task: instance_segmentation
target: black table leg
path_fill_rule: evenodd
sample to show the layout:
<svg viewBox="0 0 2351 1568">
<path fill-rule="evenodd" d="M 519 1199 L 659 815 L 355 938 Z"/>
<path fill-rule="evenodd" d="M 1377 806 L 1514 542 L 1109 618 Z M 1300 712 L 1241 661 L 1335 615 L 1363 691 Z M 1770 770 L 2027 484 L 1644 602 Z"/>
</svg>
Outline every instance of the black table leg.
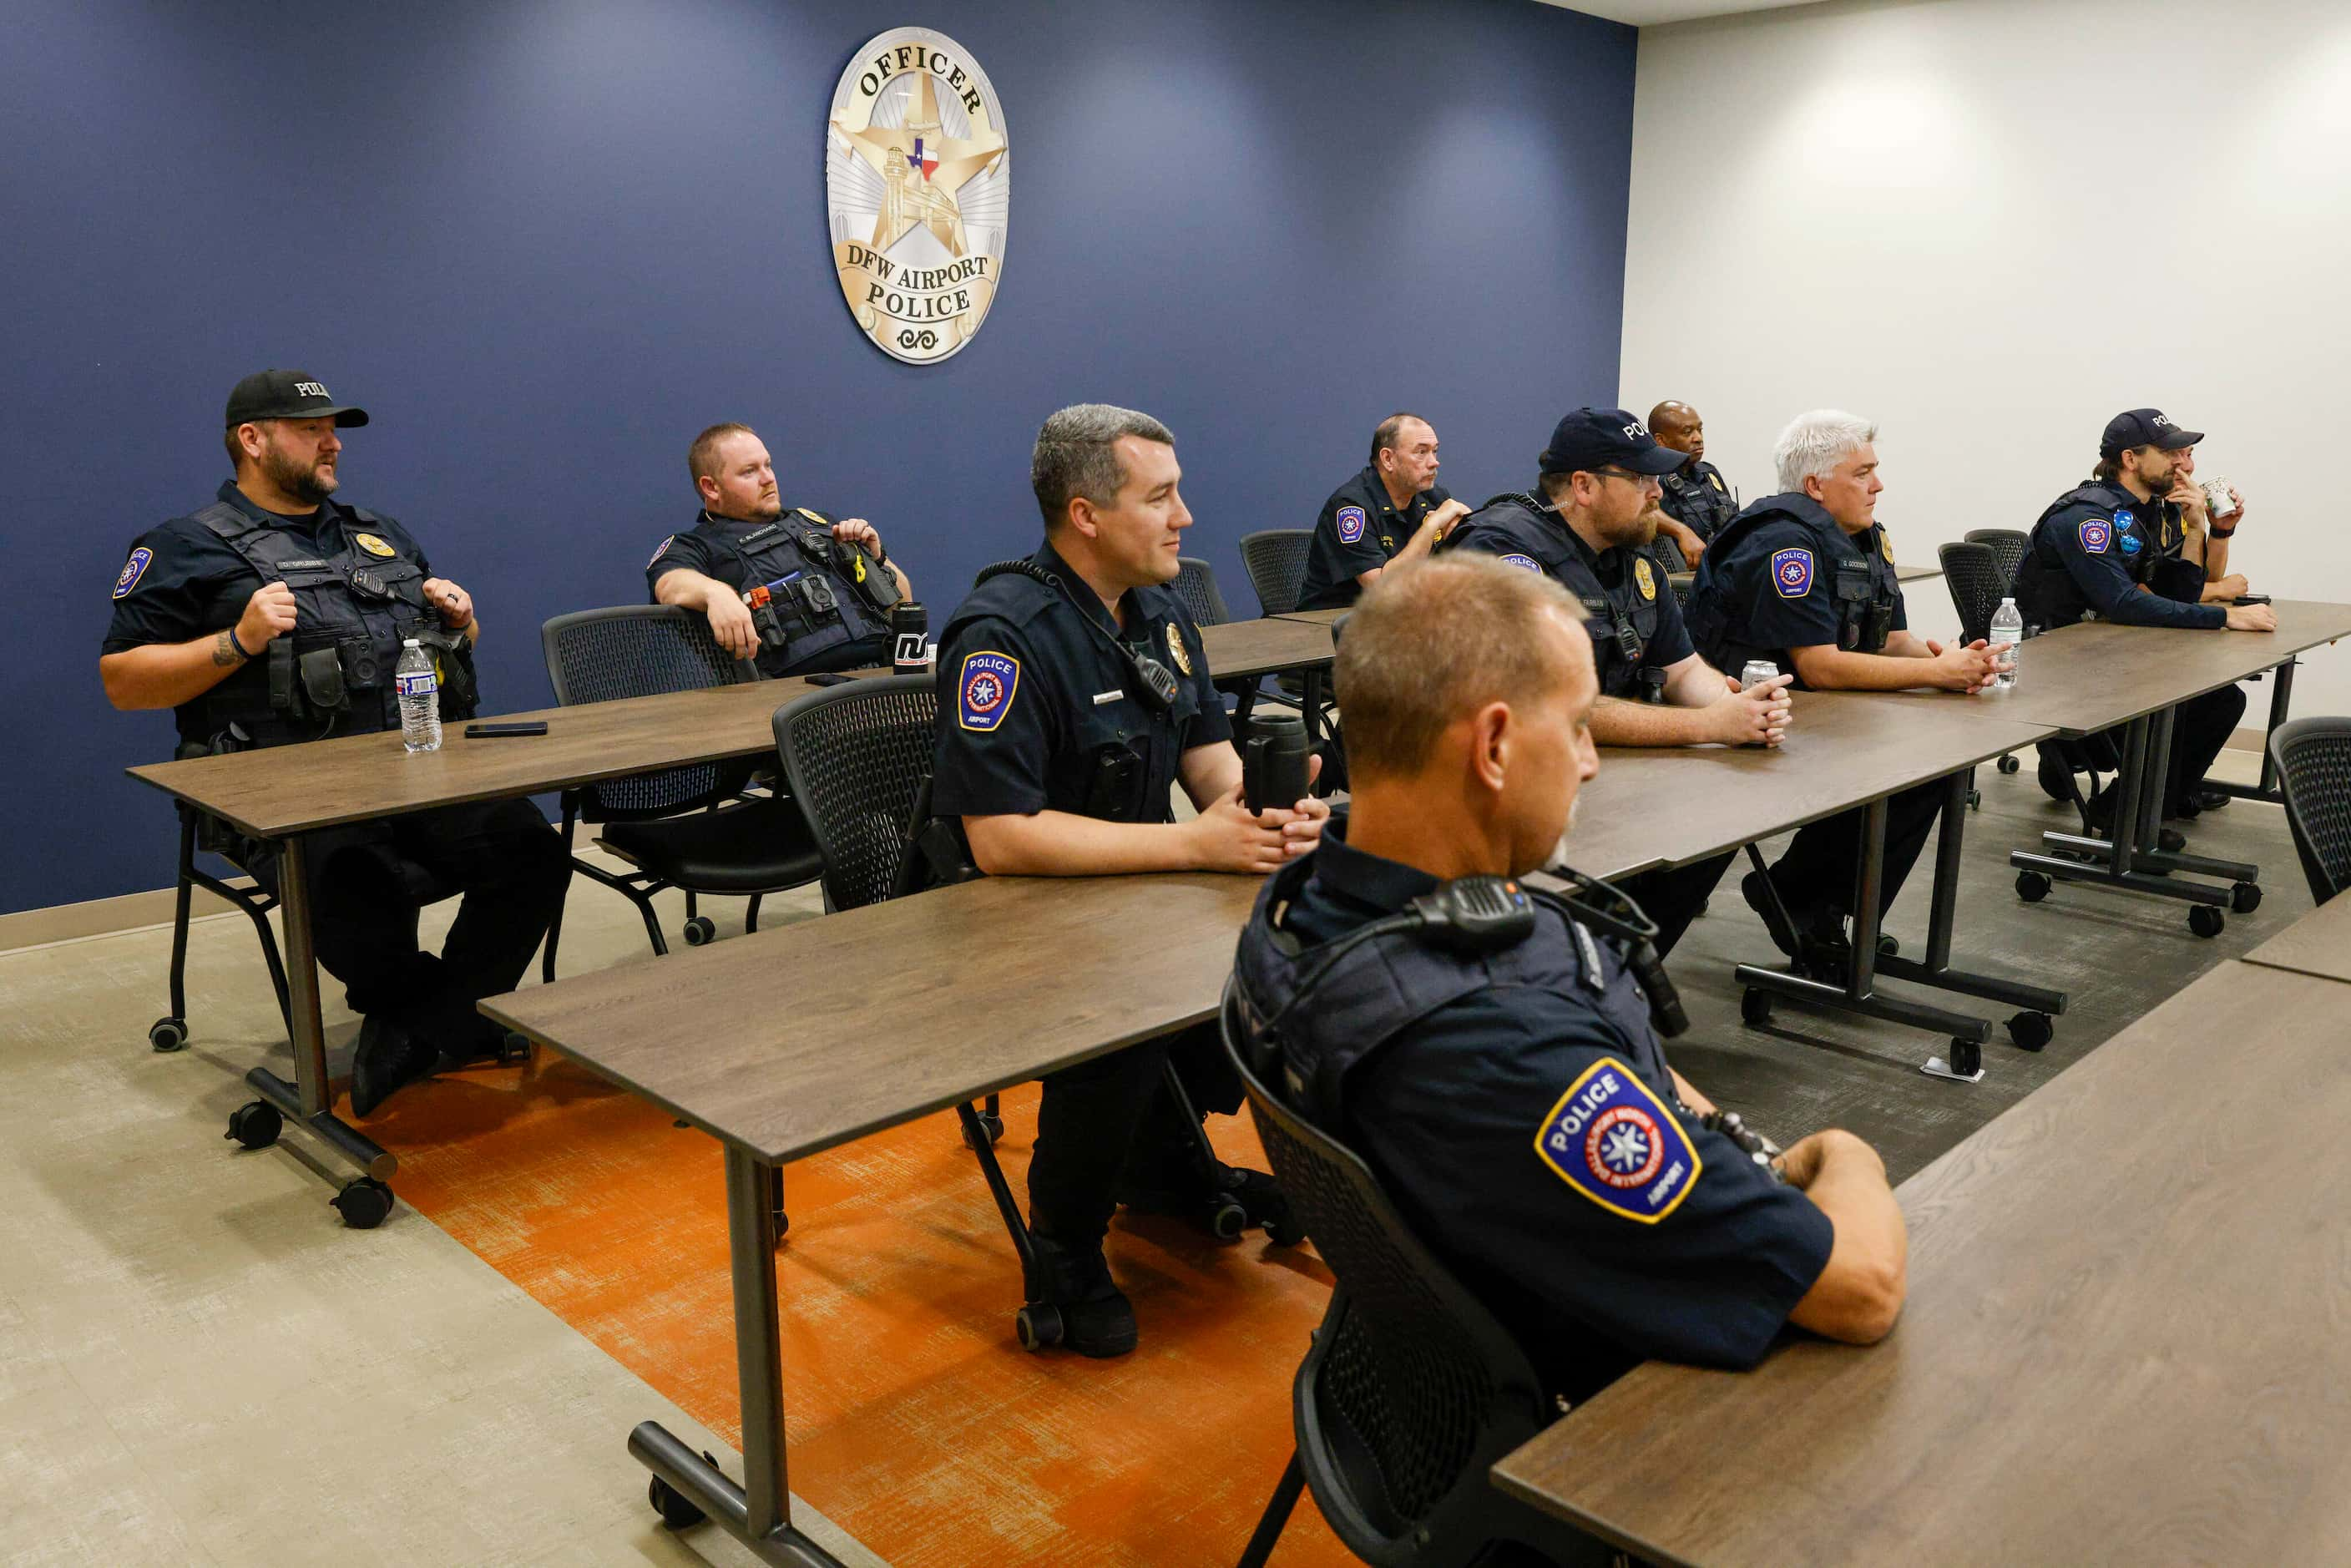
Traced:
<svg viewBox="0 0 2351 1568">
<path fill-rule="evenodd" d="M 780 1369 L 780 1322 L 774 1261 L 778 1242 L 771 1166 L 730 1144 L 724 1150 L 746 1484 L 740 1487 L 656 1421 L 640 1422 L 628 1439 L 629 1451 L 693 1510 L 717 1522 L 765 1562 L 792 1568 L 843 1568 L 838 1560 L 791 1525 L 786 1461 L 786 1426 Z"/>
<path fill-rule="evenodd" d="M 2265 743 L 2262 751 L 2259 785 L 2249 786 L 2221 782 L 2210 786 L 2235 798 L 2283 804 L 2275 760 Z M 2293 658 L 2272 670 L 2273 688 L 2268 721 L 2269 733 L 2273 734 L 2289 719 L 2294 672 L 2300 661 Z"/>
</svg>

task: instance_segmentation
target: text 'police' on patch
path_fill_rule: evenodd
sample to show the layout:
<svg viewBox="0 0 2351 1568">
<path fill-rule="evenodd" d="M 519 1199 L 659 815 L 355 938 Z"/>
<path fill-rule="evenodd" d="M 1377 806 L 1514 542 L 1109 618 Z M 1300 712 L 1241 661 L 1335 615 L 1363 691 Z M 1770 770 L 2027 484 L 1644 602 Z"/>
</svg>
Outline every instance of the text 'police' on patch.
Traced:
<svg viewBox="0 0 2351 1568">
<path fill-rule="evenodd" d="M 1574 1189 L 1610 1212 L 1642 1223 L 1657 1224 L 1678 1206 L 1701 1174 L 1702 1163 L 1682 1125 L 1646 1084 L 1615 1058 L 1604 1058 L 1578 1078 L 1546 1115 L 1534 1141 L 1538 1155 Z"/>
<path fill-rule="evenodd" d="M 1341 542 L 1351 544 L 1359 542 L 1364 536 L 1366 525 L 1366 513 L 1364 507 L 1355 505 L 1340 507 L 1334 519 Z"/>
<path fill-rule="evenodd" d="M 974 652 L 966 656 L 958 680 L 958 717 L 963 729 L 987 733 L 998 728 L 1009 710 L 1019 680 L 1020 667 L 1017 659 L 997 652 Z"/>
</svg>

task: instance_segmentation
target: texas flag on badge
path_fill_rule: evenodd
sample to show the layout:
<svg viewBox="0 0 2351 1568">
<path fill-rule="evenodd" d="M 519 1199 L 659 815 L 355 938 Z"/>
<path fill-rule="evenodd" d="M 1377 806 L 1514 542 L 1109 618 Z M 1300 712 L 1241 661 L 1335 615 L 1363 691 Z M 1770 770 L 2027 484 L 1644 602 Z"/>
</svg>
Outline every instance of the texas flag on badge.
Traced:
<svg viewBox="0 0 2351 1568">
<path fill-rule="evenodd" d="M 926 151 L 924 138 L 918 137 L 915 141 L 914 152 L 907 155 L 907 161 L 927 182 L 939 163 L 934 152 Z"/>
</svg>

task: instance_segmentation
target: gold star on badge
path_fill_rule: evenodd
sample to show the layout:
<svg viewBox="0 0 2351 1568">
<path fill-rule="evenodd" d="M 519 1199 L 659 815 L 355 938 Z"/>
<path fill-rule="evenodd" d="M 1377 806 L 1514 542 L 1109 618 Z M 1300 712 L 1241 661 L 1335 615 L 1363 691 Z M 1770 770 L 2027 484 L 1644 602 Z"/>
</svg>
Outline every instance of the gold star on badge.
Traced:
<svg viewBox="0 0 2351 1568">
<path fill-rule="evenodd" d="M 925 225 L 954 256 L 961 257 L 967 248 L 962 215 L 954 193 L 1004 155 L 1005 140 L 994 132 L 965 141 L 947 137 L 942 129 L 931 73 L 919 73 L 906 126 L 896 128 L 872 126 L 852 131 L 837 119 L 831 122 L 852 151 L 873 167 L 883 182 L 884 193 L 870 248 L 883 253 L 909 230 Z"/>
</svg>

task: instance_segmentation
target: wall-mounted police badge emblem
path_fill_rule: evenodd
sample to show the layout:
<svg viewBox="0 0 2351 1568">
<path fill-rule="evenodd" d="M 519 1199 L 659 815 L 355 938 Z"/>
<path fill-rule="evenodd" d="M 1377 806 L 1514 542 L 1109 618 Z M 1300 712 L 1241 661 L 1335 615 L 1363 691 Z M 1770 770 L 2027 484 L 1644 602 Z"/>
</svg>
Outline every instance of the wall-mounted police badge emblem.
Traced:
<svg viewBox="0 0 2351 1568">
<path fill-rule="evenodd" d="M 1008 218 L 1008 152 L 1001 107 L 987 77 L 960 46 L 927 27 L 901 27 L 879 35 L 853 56 L 837 84 L 825 141 L 830 237 L 837 276 L 858 327 L 883 351 L 908 363 L 933 363 L 956 354 L 976 335 L 997 292 Z"/>
</svg>

